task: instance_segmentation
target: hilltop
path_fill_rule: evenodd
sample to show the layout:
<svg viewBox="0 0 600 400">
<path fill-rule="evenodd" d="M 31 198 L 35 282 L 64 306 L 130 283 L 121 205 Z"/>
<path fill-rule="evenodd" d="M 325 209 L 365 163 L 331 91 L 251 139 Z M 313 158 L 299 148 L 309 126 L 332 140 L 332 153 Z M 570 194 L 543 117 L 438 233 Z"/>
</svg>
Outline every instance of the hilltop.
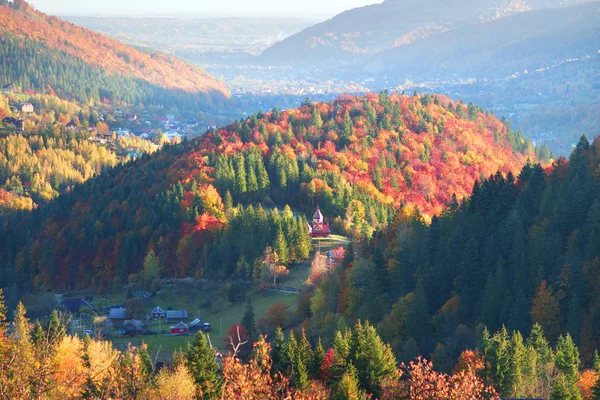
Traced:
<svg viewBox="0 0 600 400">
<path fill-rule="evenodd" d="M 1 235 L 6 247 L 1 256 L 6 267 L 4 286 L 31 282 L 48 287 L 105 287 L 125 281 L 129 275 L 140 273 L 149 250 L 154 249 L 162 267 L 162 274 L 169 277 L 242 278 L 260 281 L 264 278 L 256 262 L 267 245 L 272 245 L 290 263 L 299 262 L 305 252 L 302 244 L 307 234 L 303 215 L 313 212 L 317 204 L 329 219 L 334 231 L 367 238 L 392 220 L 397 207 L 406 206 L 430 217 L 468 195 L 476 182 L 499 171 L 505 174 L 516 173 L 535 154 L 530 142 L 481 109 L 439 96 L 411 96 L 383 93 L 361 97 L 343 96 L 330 103 L 306 103 L 297 109 L 260 113 L 194 140 L 166 147 L 161 151 L 123 166 L 119 166 L 75 188 L 48 205 L 6 220 Z M 268 211 L 276 208 L 285 209 L 282 215 Z"/>
<path fill-rule="evenodd" d="M 200 68 L 186 63 L 179 59 L 152 51 L 142 51 L 55 17 L 48 16 L 34 9 L 24 1 L 19 1 L 0 6 L 0 41 L 1 45 L 0 74 L 4 81 L 2 85 L 11 85 L 38 92 L 56 93 L 70 99 L 104 101 L 124 101 L 131 103 L 156 100 L 159 96 L 170 92 L 204 99 L 229 97 L 226 86 Z"/>
</svg>

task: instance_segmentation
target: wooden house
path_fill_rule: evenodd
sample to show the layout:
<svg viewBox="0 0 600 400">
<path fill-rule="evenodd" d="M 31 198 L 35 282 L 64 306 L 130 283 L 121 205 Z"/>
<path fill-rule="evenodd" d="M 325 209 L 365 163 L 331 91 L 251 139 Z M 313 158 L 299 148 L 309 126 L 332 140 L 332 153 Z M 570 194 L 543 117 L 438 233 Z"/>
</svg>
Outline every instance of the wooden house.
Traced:
<svg viewBox="0 0 600 400">
<path fill-rule="evenodd" d="M 164 319 L 166 315 L 166 312 L 159 306 L 158 306 L 154 308 L 151 313 L 153 319 L 157 320 L 160 319 Z"/>
<path fill-rule="evenodd" d="M 179 322 L 178 324 L 171 326 L 170 327 L 170 331 L 171 335 L 185 335 L 189 334 L 189 327 L 184 323 L 183 322 Z"/>
</svg>

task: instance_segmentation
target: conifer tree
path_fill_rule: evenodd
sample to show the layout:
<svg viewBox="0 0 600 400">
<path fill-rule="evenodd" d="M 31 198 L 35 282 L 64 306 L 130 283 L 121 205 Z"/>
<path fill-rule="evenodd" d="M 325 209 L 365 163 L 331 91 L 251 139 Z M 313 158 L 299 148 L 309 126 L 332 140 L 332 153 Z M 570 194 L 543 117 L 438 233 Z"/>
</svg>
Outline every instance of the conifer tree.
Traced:
<svg viewBox="0 0 600 400">
<path fill-rule="evenodd" d="M 274 243 L 273 245 L 273 249 L 277 254 L 279 261 L 282 265 L 287 265 L 289 260 L 288 259 L 288 245 L 282 229 L 281 225 L 278 225 Z"/>
<path fill-rule="evenodd" d="M 219 374 L 219 365 L 217 364 L 215 352 L 209 345 L 206 335 L 202 332 L 198 332 L 191 343 L 188 343 L 184 353 L 187 366 L 196 383 L 200 388 L 205 398 L 212 399 L 219 398 L 222 384 Z"/>
<path fill-rule="evenodd" d="M 271 350 L 272 364 L 272 370 L 274 373 L 277 372 L 285 373 L 287 371 L 289 356 L 287 352 L 287 348 L 283 331 L 281 327 L 277 327 L 274 339 L 271 345 L 272 351 Z"/>
<path fill-rule="evenodd" d="M 570 335 L 565 336 L 560 336 L 557 343 L 555 353 L 555 364 L 558 370 L 561 371 L 565 378 L 565 386 L 571 398 L 576 399 L 581 398 L 577 384 L 579 376 L 579 369 L 580 363 L 579 352 Z"/>
<path fill-rule="evenodd" d="M 367 398 L 365 392 L 360 389 L 357 377 L 356 369 L 354 366 L 350 365 L 348 369 L 342 376 L 341 380 L 340 380 L 332 397 L 333 400 L 363 400 Z"/>
<path fill-rule="evenodd" d="M 242 321 L 242 326 L 247 329 L 249 339 L 253 344 L 258 338 L 259 334 L 258 330 L 256 326 L 255 318 L 255 314 L 253 308 L 252 301 L 248 300 L 245 311 Z"/>
</svg>

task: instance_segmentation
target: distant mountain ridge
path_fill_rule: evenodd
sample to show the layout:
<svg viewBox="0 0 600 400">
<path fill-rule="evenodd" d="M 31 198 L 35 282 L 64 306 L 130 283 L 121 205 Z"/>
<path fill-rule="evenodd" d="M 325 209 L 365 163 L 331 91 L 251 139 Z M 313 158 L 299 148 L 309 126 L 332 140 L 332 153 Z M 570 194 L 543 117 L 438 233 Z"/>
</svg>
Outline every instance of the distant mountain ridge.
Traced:
<svg viewBox="0 0 600 400">
<path fill-rule="evenodd" d="M 482 78 L 505 77 L 517 72 L 522 73 L 526 70 L 532 71 L 553 66 L 568 59 L 595 55 L 600 49 L 600 1 L 561 9 L 551 8 L 516 14 L 484 24 L 476 24 L 436 35 L 408 45 L 393 48 L 374 56 L 366 65 L 365 72 L 376 75 L 383 74 L 396 78 L 396 83 L 400 83 L 407 79 L 428 80 L 437 79 L 442 75 L 464 78 Z"/>
<path fill-rule="evenodd" d="M 423 2 L 412 0 L 387 0 L 382 3 L 347 11 L 327 21 L 309 28 L 278 43 L 263 52 L 260 59 L 266 63 L 310 63 L 325 58 L 353 62 L 353 57 L 370 55 L 399 46 L 412 43 L 439 33 L 479 23 L 484 23 L 518 13 L 541 8 L 567 6 L 587 2 L 586 0 L 555 1 L 549 2 L 518 0 L 465 0 L 458 2 L 448 2 L 440 0 L 430 0 Z"/>
<path fill-rule="evenodd" d="M 48 16 L 34 9 L 23 1 L 0 6 L 0 40 L 5 41 L 15 39 L 25 45 L 35 44 L 42 47 L 38 50 L 50 59 L 60 59 L 66 55 L 81 61 L 90 68 L 104 72 L 110 76 L 119 76 L 140 81 L 163 89 L 179 91 L 184 93 L 193 94 L 216 95 L 228 97 L 229 92 L 225 85 L 200 68 L 186 63 L 178 59 L 155 52 L 143 52 L 119 42 L 57 18 Z M 31 82 L 38 86 L 29 88 L 38 90 L 48 82 Z M 9 64 L 7 68 L 15 68 Z"/>
</svg>

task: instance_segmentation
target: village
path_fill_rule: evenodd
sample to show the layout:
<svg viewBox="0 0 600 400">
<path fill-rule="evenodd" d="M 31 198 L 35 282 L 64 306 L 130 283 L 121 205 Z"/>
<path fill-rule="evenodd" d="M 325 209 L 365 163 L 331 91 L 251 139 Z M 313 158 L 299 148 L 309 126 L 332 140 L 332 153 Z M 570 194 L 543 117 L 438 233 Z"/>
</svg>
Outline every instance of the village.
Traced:
<svg viewBox="0 0 600 400">
<path fill-rule="evenodd" d="M 213 282 L 189 278 L 181 280 L 163 280 L 157 289 L 149 291 L 134 284 L 103 294 L 77 292 L 62 294 L 49 294 L 44 298 L 40 297 L 35 301 L 48 303 L 57 300 L 52 309 L 57 309 L 68 324 L 69 333 L 83 337 L 87 336 L 111 340 L 116 348 L 126 349 L 130 345 L 138 346 L 143 343 L 148 345 L 150 354 L 159 361 L 168 361 L 174 351 L 185 346 L 196 332 L 205 332 L 216 347 L 226 352 L 229 331 L 241 323 L 246 303 L 252 303 L 259 328 L 265 333 L 272 334 L 278 325 L 291 326 L 298 321 L 297 308 L 303 292 L 310 289 L 319 280 L 335 269 L 344 259 L 348 242 L 346 238 L 332 234 L 328 223 L 318 207 L 308 227 L 312 238 L 314 251 L 308 260 L 290 268 L 290 273 L 273 284 L 249 285 L 242 298 L 231 298 L 230 291 L 235 282 Z M 27 304 L 28 308 L 35 312 L 36 305 Z M 47 318 L 50 308 L 39 319 Z M 271 321 L 275 314 L 278 321 Z"/>
</svg>

